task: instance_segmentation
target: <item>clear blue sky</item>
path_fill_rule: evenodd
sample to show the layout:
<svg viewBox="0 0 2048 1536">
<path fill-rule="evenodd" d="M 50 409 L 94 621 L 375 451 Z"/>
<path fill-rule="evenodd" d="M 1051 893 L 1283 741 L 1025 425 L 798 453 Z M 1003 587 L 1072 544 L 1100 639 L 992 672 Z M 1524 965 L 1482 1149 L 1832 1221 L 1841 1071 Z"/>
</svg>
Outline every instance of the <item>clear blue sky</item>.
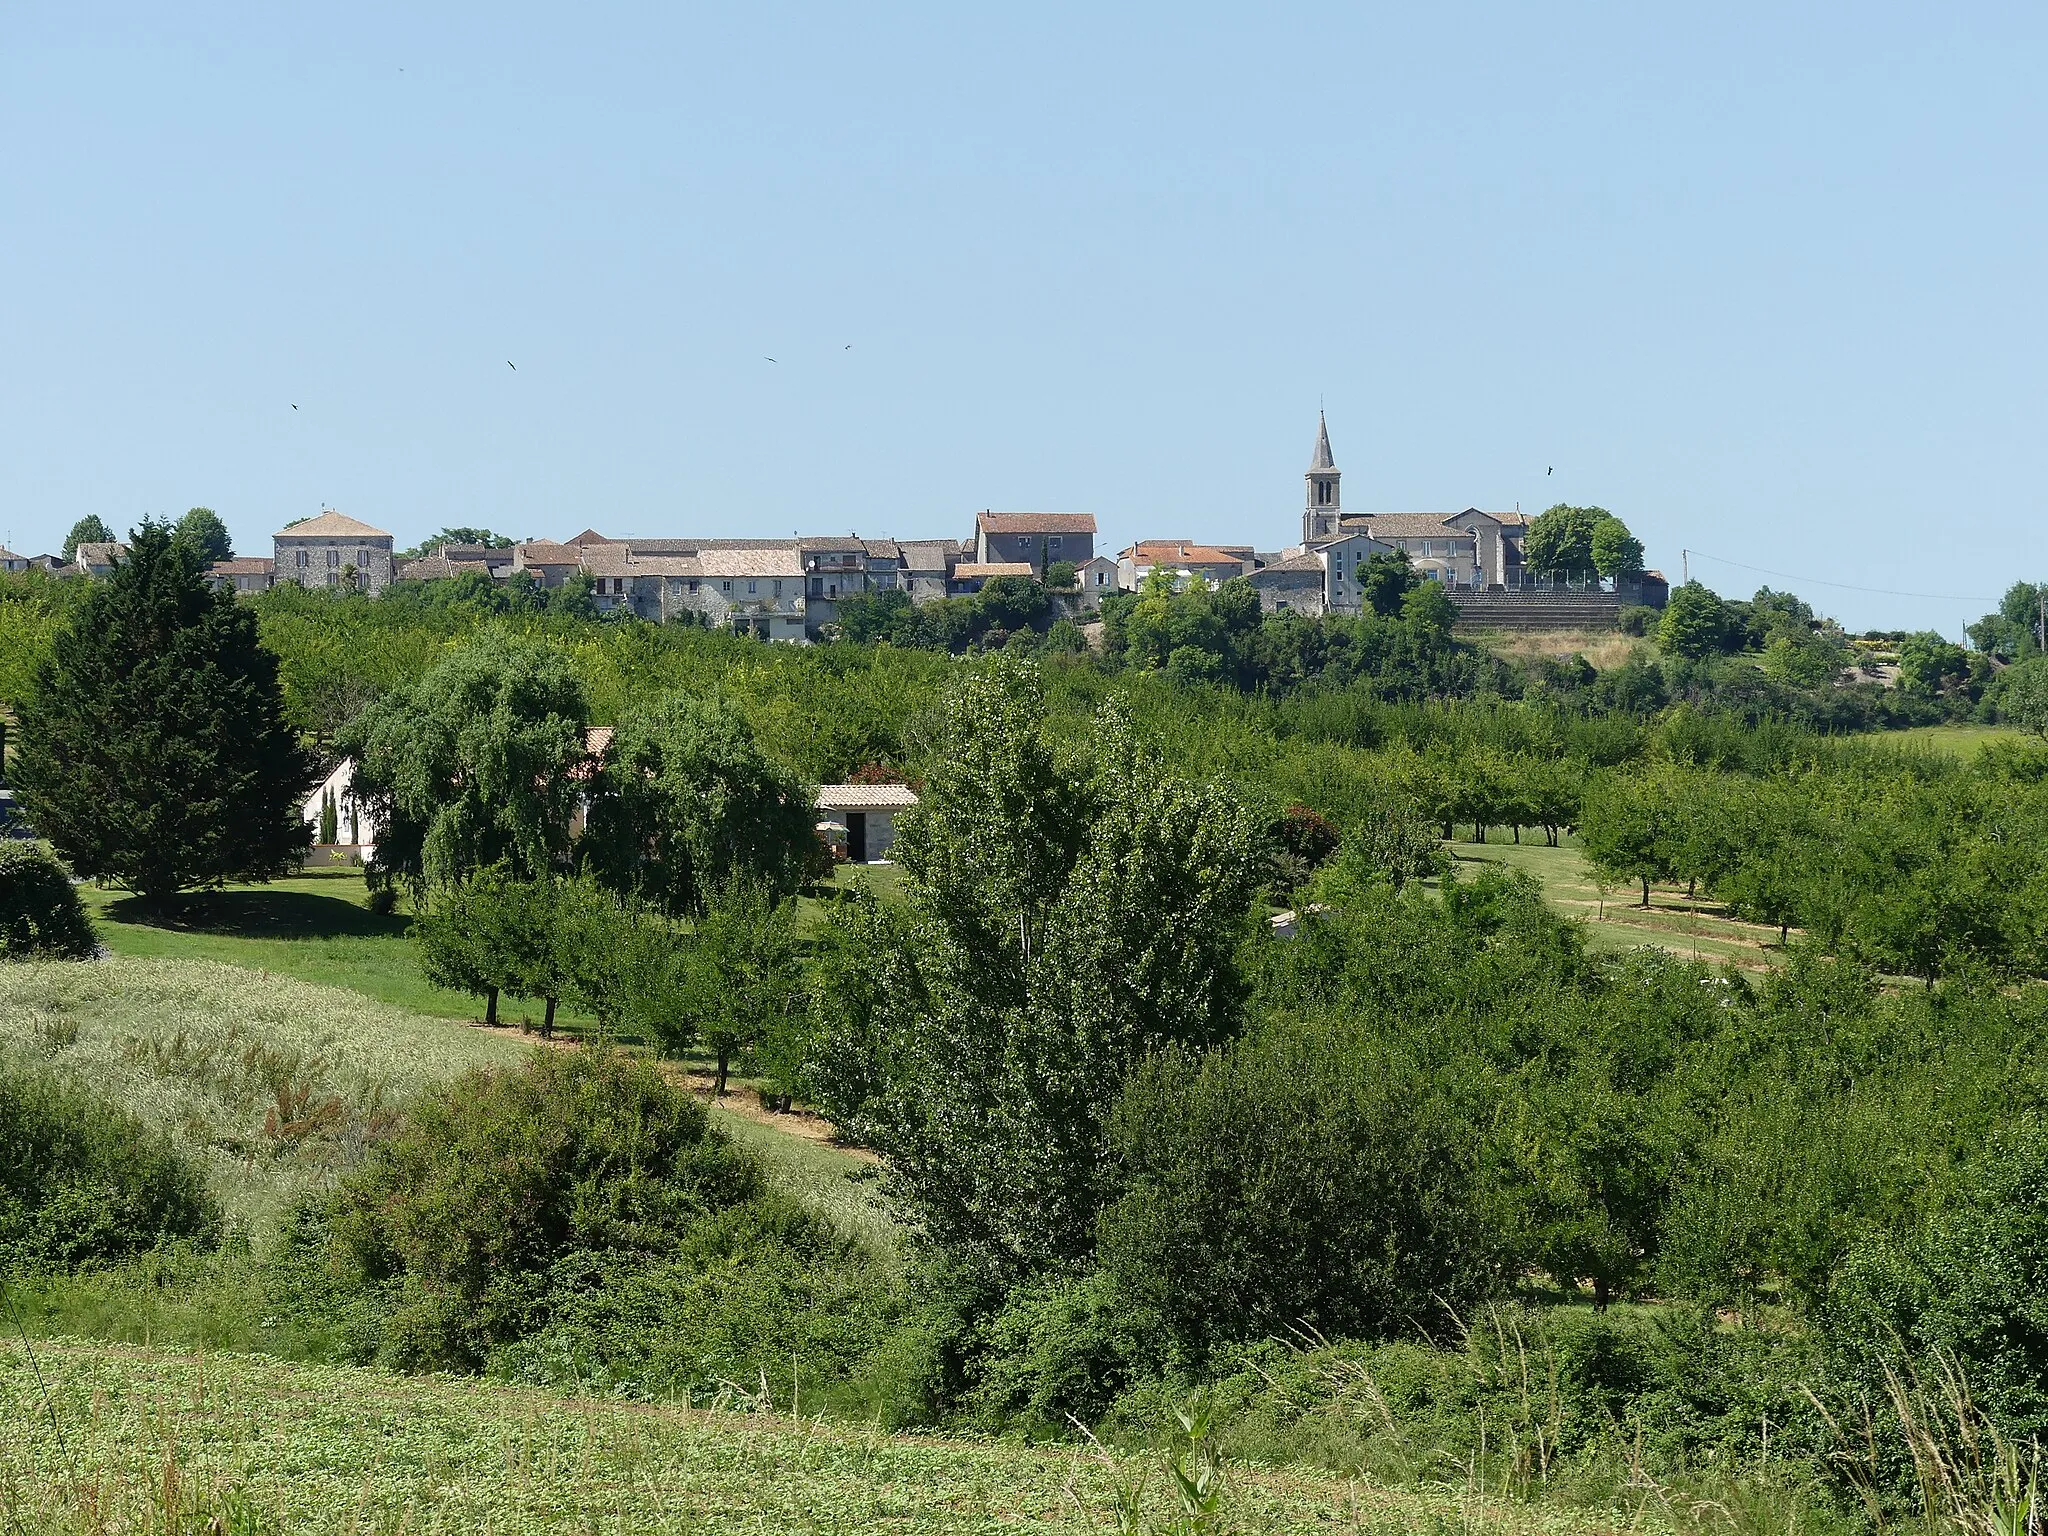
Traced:
<svg viewBox="0 0 2048 1536">
<path fill-rule="evenodd" d="M 1970 601 L 1874 596 L 1785 581 L 1852 625 L 1960 627 L 2016 578 L 2043 576 L 2045 7 L 2012 5 L 846 6 L 14 4 L 0 8 L 0 539 L 35 554 L 90 511 L 122 530 L 143 515 L 211 504 L 250 554 L 283 522 L 330 504 L 412 541 L 442 524 L 485 524 L 512 535 L 838 532 L 961 537 L 980 507 L 1095 511 L 1111 549 L 1141 535 L 1292 543 L 1320 398 L 1354 511 L 1600 503 L 1627 518 L 1675 580 L 1685 546 L 1776 570 Z M 1767 578 L 1696 558 L 1693 571 L 1738 596 Z"/>
</svg>

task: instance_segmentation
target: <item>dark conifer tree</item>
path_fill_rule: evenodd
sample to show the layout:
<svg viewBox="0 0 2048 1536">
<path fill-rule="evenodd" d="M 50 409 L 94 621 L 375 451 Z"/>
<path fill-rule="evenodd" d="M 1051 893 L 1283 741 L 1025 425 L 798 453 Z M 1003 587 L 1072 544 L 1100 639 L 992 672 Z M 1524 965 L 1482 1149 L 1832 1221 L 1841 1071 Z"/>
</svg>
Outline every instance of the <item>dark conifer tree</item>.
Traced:
<svg viewBox="0 0 2048 1536">
<path fill-rule="evenodd" d="M 255 615 L 203 580 L 196 552 L 164 523 L 146 522 L 132 534 L 130 552 L 92 592 L 40 668 L 19 713 L 19 743 L 13 775 L 26 818 L 82 875 L 109 878 L 160 909 L 182 890 L 279 876 L 299 867 L 311 836 L 300 809 L 316 768 L 285 721 L 276 657 L 260 643 Z"/>
</svg>

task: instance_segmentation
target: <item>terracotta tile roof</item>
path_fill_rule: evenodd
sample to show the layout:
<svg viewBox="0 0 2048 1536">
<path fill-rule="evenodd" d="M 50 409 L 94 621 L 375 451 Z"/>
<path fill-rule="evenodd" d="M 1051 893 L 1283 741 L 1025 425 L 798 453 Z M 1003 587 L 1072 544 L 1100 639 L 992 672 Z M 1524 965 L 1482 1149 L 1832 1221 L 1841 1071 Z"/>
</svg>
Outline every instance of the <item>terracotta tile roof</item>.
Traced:
<svg viewBox="0 0 2048 1536">
<path fill-rule="evenodd" d="M 1177 540 L 1145 540 L 1137 543 L 1122 553 L 1137 561 L 1154 563 L 1175 562 L 1190 564 L 1225 564 L 1240 565 L 1249 562 L 1250 552 L 1248 546 L 1241 554 L 1213 546 L 1205 546 Z"/>
<path fill-rule="evenodd" d="M 384 531 L 335 511 L 329 510 L 309 519 L 298 522 L 278 531 L 276 537 L 291 538 L 379 538 L 388 539 L 392 536 Z"/>
<path fill-rule="evenodd" d="M 73 564 L 78 566 L 95 565 L 109 565 L 116 559 L 126 557 L 129 547 L 121 541 L 80 542 L 75 548 Z"/>
<path fill-rule="evenodd" d="M 924 541 L 902 541 L 899 546 L 903 566 L 912 573 L 942 573 L 953 563 L 960 551 L 954 540 L 928 540 Z"/>
<path fill-rule="evenodd" d="M 266 557 L 248 557 L 215 562 L 209 568 L 208 574 L 216 576 L 229 576 L 271 574 L 274 566 L 273 558 Z M 0 551 L 0 555 L 4 555 L 6 551 Z"/>
<path fill-rule="evenodd" d="M 1250 573 L 1250 579 L 1256 584 L 1261 577 L 1272 575 L 1288 575 L 1304 573 L 1322 574 L 1324 568 L 1321 560 L 1314 554 L 1305 554 L 1271 562 Z"/>
<path fill-rule="evenodd" d="M 1003 534 L 1032 533 L 1086 533 L 1092 535 L 1096 532 L 1095 515 L 1084 513 L 1010 512 L 985 511 L 977 515 L 977 527 L 986 532 Z"/>
</svg>

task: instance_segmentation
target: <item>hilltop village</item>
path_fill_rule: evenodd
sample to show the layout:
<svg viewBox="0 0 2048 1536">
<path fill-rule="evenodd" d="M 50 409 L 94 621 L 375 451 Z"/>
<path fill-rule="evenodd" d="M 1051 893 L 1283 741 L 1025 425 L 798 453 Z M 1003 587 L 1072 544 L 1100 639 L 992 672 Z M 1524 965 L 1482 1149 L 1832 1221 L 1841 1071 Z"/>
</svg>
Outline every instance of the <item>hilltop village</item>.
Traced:
<svg viewBox="0 0 2048 1536">
<path fill-rule="evenodd" d="M 1601 584 L 1540 578 L 1530 570 L 1523 546 L 1532 518 L 1518 510 L 1347 512 L 1326 422 L 1320 419 L 1304 485 L 1298 542 L 1276 549 L 1163 537 L 1140 539 L 1112 556 L 1097 549 L 1098 520 L 1088 512 L 980 511 L 968 538 L 908 540 L 826 535 L 780 539 L 611 536 L 589 527 L 563 540 L 533 539 L 504 544 L 444 543 L 410 559 L 396 553 L 391 533 L 332 509 L 290 524 L 274 534 L 271 556 L 216 561 L 208 573 L 216 584 L 243 593 L 285 584 L 379 592 L 395 581 L 442 581 L 473 575 L 504 584 L 520 573 L 550 590 L 587 576 L 596 609 L 660 621 L 683 617 L 764 640 L 807 642 L 827 637 L 842 599 L 899 590 L 915 604 L 976 594 L 999 577 L 1035 579 L 1085 617 L 1111 592 L 1137 590 L 1156 569 L 1168 571 L 1178 586 L 1246 580 L 1267 612 L 1356 615 L 1367 606 L 1360 576 L 1375 555 L 1404 555 L 1417 577 L 1440 583 L 1465 618 L 1512 628 L 1603 626 L 1624 604 L 1663 607 L 1669 590 L 1659 573 L 1646 572 Z M 5 555 L 7 566 L 103 576 L 125 549 L 117 542 L 80 543 L 72 561 Z"/>
</svg>

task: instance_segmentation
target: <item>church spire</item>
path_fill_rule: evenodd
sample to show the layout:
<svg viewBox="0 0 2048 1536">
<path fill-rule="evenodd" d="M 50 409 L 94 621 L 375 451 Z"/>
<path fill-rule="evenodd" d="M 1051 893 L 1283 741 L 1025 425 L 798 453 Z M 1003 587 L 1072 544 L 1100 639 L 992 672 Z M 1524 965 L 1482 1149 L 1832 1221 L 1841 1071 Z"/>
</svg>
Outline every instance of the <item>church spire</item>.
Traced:
<svg viewBox="0 0 2048 1536">
<path fill-rule="evenodd" d="M 1341 473 L 1335 466 L 1323 412 L 1319 411 L 1318 433 L 1311 464 L 1305 477 L 1307 494 L 1303 517 L 1303 544 L 1337 532 L 1342 518 L 1340 489 Z"/>
</svg>

